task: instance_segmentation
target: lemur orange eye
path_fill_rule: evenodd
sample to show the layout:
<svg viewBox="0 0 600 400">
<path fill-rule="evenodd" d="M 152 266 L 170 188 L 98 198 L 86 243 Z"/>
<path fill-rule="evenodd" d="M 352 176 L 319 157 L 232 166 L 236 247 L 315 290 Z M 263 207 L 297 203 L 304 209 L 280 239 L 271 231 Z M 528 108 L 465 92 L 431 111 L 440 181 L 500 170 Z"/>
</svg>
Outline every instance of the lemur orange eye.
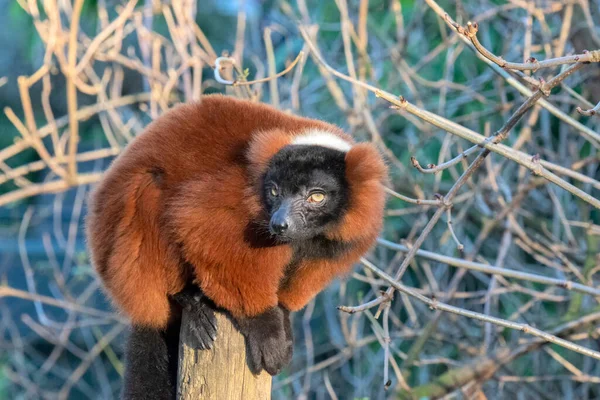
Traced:
<svg viewBox="0 0 600 400">
<path fill-rule="evenodd" d="M 277 197 L 279 193 L 276 187 L 272 187 L 270 191 L 271 195 L 275 197 Z"/>
<path fill-rule="evenodd" d="M 313 203 L 320 203 L 325 199 L 325 195 L 322 193 L 314 193 L 308 198 L 308 202 Z"/>
</svg>

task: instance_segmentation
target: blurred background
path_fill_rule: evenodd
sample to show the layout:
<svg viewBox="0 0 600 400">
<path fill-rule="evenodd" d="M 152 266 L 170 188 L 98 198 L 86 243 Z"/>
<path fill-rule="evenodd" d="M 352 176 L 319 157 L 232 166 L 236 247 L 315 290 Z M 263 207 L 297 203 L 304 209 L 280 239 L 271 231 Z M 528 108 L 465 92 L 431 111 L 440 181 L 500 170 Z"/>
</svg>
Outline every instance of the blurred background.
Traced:
<svg viewBox="0 0 600 400">
<path fill-rule="evenodd" d="M 293 363 L 273 381 L 273 399 L 376 399 L 389 398 L 592 399 L 600 397 L 600 363 L 582 351 L 600 349 L 598 272 L 600 268 L 600 117 L 594 113 L 600 100 L 600 57 L 567 78 L 526 114 L 504 142 L 513 158 L 493 153 L 468 178 L 439 218 L 440 199 L 452 189 L 479 151 L 471 142 L 439 128 L 419 110 L 426 110 L 487 137 L 499 130 L 530 94 L 568 66 L 560 59 L 549 68 L 503 68 L 481 54 L 461 28 L 469 21 L 478 22 L 477 42 L 501 59 L 525 65 L 600 48 L 600 3 L 596 0 L 473 0 L 451 1 L 371 0 L 217 0 L 161 2 L 157 0 L 0 0 L 0 219 L 0 399 L 117 399 L 123 371 L 123 347 L 128 323 L 113 311 L 103 293 L 87 254 L 83 231 L 87 195 L 111 161 L 149 122 L 179 102 L 201 100 L 202 94 L 218 92 L 269 103 L 283 110 L 336 123 L 359 140 L 376 142 L 388 160 L 395 194 L 390 195 L 382 241 L 366 258 L 372 265 L 398 278 L 416 294 L 485 316 L 499 317 L 505 323 L 443 312 L 408 293 L 396 293 L 391 303 L 380 296 L 390 285 L 376 272 L 358 264 L 351 275 L 331 286 L 294 317 L 296 345 Z M 536 339 L 518 324 L 535 327 L 586 349 L 577 351 Z M 412 112 L 377 95 L 374 88 L 402 97 L 418 109 Z M 532 171 L 538 163 L 559 176 L 559 186 Z M 415 245 L 424 250 L 406 259 L 407 250 Z"/>
</svg>

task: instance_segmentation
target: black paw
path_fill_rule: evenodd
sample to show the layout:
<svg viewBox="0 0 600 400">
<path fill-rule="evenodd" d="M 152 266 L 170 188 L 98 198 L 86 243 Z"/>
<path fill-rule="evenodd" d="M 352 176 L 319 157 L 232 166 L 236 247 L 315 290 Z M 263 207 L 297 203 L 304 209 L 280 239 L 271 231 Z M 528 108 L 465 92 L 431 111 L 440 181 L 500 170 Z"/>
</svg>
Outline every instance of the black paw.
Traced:
<svg viewBox="0 0 600 400">
<path fill-rule="evenodd" d="M 188 344 L 193 348 L 202 350 L 211 349 L 217 334 L 217 325 L 216 316 L 214 312 L 212 304 L 208 298 L 202 294 L 199 288 L 187 288 L 173 297 L 188 314 L 188 321 L 189 330 L 192 334 Z"/>
<path fill-rule="evenodd" d="M 292 353 L 291 327 L 289 320 L 289 313 L 285 313 L 280 307 L 274 307 L 255 317 L 241 319 L 238 321 L 240 330 L 246 339 L 247 355 L 249 367 L 253 373 L 258 374 L 263 369 L 267 371 L 270 375 L 277 375 L 291 361 Z"/>
</svg>

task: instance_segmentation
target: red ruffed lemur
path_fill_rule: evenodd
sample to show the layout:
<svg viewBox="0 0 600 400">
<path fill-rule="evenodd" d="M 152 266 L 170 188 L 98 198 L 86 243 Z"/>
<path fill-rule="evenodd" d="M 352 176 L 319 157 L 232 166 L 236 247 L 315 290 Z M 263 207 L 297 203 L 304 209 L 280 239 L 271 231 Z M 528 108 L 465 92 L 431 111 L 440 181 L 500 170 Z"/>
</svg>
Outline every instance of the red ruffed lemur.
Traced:
<svg viewBox="0 0 600 400">
<path fill-rule="evenodd" d="M 130 318 L 132 327 L 126 352 L 124 398 L 174 398 L 178 334 L 182 306 L 191 313 L 191 327 L 196 339 L 195 348 L 210 348 L 216 334 L 214 307 L 227 310 L 246 340 L 249 366 L 255 373 L 263 369 L 274 375 L 292 359 L 292 340 L 289 313 L 301 309 L 334 278 L 346 273 L 373 244 L 382 227 L 387 169 L 380 154 L 372 144 L 355 142 L 339 128 L 321 121 L 289 115 L 266 105 L 219 95 L 207 95 L 200 102 L 179 105 L 150 124 L 114 161 L 91 196 L 86 224 L 88 243 L 93 263 L 109 295 L 118 308 Z"/>
</svg>

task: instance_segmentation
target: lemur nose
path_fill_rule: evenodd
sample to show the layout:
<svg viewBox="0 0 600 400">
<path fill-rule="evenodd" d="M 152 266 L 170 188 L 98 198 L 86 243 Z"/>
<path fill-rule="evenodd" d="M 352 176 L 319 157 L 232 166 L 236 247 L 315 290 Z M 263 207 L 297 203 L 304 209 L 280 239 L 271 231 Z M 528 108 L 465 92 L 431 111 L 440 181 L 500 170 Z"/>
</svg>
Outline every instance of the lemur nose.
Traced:
<svg viewBox="0 0 600 400">
<path fill-rule="evenodd" d="M 289 228 L 288 215 L 288 205 L 284 202 L 279 208 L 272 216 L 270 220 L 270 229 L 273 234 L 281 234 L 285 232 Z"/>
<path fill-rule="evenodd" d="M 281 234 L 285 232 L 288 228 L 288 224 L 285 218 L 273 218 L 270 223 L 271 229 L 274 233 L 279 234 Z"/>
<path fill-rule="evenodd" d="M 283 201 L 282 203 L 272 216 L 270 220 L 270 230 L 272 234 L 280 235 L 287 231 L 290 227 L 290 201 Z"/>
</svg>

